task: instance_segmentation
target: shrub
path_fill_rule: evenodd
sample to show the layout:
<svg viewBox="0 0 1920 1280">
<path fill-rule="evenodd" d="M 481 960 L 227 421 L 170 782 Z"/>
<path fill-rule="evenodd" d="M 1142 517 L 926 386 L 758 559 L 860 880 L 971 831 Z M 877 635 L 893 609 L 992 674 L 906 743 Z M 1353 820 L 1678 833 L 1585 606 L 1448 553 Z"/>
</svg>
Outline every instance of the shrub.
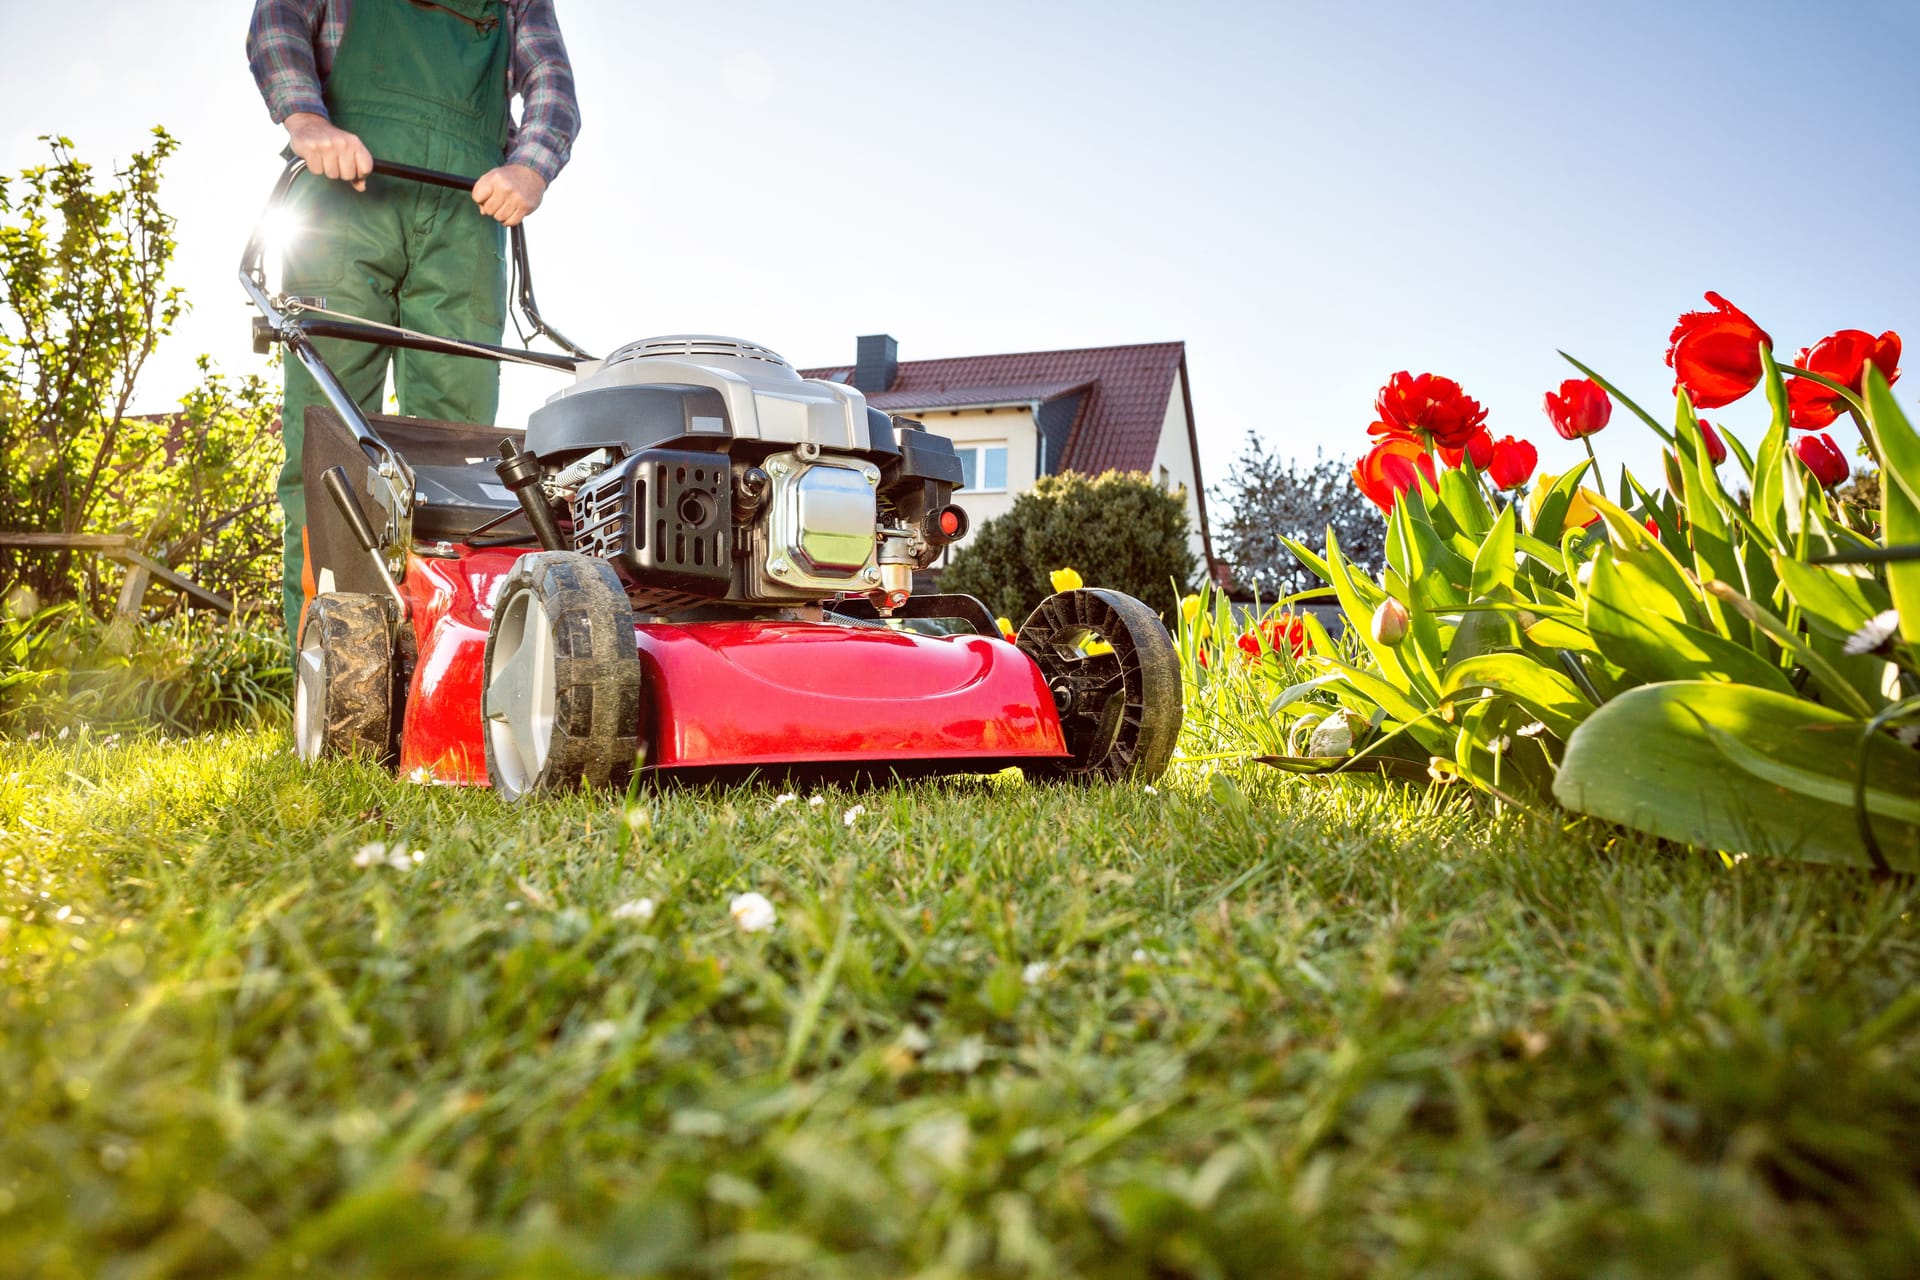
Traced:
<svg viewBox="0 0 1920 1280">
<path fill-rule="evenodd" d="M 273 492 L 280 447 L 272 427 L 275 393 L 260 377 L 224 380 L 203 356 L 200 385 L 184 396 L 179 413 L 143 417 L 129 412 L 142 369 L 186 305 L 180 291 L 165 282 L 174 251 L 174 222 L 158 201 L 162 166 L 177 144 L 157 129 L 154 143 L 103 184 L 63 138 L 50 139 L 51 161 L 0 182 L 0 529 L 34 532 L 133 534 L 147 552 L 239 603 L 278 600 L 279 528 Z M 48 603 L 80 599 L 96 610 L 105 606 L 115 583 L 102 580 L 93 556 L 0 549 L 0 591 L 22 583 Z"/>
<path fill-rule="evenodd" d="M 970 543 L 955 554 L 940 583 L 944 590 L 975 595 L 994 612 L 1019 623 L 1050 593 L 1049 572 L 1064 567 L 1078 568 L 1088 586 L 1109 588 L 1133 595 L 1171 619 L 1178 596 L 1194 579 L 1197 565 L 1190 549 L 1185 489 L 1164 490 L 1141 474 L 1109 472 L 1094 478 L 1072 473 L 1044 477 L 1015 500 L 1009 513 L 981 524 Z"/>
</svg>

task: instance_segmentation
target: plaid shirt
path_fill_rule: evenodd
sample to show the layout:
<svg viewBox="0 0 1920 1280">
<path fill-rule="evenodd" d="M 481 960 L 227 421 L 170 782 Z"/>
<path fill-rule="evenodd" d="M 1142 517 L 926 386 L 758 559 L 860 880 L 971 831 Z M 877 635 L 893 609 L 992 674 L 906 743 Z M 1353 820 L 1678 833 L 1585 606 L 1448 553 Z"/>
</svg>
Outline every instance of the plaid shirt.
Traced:
<svg viewBox="0 0 1920 1280">
<path fill-rule="evenodd" d="M 511 124 L 507 162 L 526 165 L 550 183 L 567 162 L 580 125 L 573 75 L 551 0 L 505 0 L 510 46 L 509 94 L 523 98 L 522 120 Z M 321 93 L 350 17 L 353 0 L 256 0 L 248 32 L 247 49 L 252 73 L 275 123 L 298 111 L 328 116 Z"/>
</svg>

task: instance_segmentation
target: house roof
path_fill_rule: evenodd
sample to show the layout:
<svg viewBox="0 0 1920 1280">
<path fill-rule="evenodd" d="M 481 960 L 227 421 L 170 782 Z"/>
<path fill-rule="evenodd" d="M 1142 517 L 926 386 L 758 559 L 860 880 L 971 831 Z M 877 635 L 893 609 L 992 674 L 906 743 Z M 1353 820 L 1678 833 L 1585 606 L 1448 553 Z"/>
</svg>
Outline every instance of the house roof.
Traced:
<svg viewBox="0 0 1920 1280">
<path fill-rule="evenodd" d="M 867 393 L 868 403 L 882 411 L 905 412 L 1048 401 L 1083 390 L 1087 391 L 1065 446 L 1061 469 L 1093 475 L 1109 470 L 1146 472 L 1152 469 L 1176 380 L 1184 359 L 1184 342 L 1162 343 L 900 362 L 893 384 L 884 392 Z M 802 370 L 803 377 L 848 381 L 851 365 Z"/>
</svg>

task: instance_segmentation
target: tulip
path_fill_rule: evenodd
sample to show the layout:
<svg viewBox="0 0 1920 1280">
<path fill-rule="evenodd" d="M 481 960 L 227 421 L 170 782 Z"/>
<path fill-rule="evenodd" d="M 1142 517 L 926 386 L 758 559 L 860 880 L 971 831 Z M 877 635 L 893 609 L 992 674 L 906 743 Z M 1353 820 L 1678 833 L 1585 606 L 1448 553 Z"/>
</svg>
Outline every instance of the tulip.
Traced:
<svg viewBox="0 0 1920 1280">
<path fill-rule="evenodd" d="M 1746 315 L 1720 295 L 1709 290 L 1704 297 L 1715 309 L 1709 312 L 1689 312 L 1680 316 L 1671 334 L 1666 362 L 1676 373 L 1675 391 L 1685 388 L 1695 409 L 1717 408 L 1738 400 L 1755 387 L 1763 373 L 1759 347 L 1772 345 L 1771 337 Z"/>
<path fill-rule="evenodd" d="M 1055 593 L 1082 589 L 1084 584 L 1080 574 L 1074 569 L 1070 567 L 1051 571 L 1050 582 Z"/>
<path fill-rule="evenodd" d="M 1236 643 L 1248 661 L 1258 660 L 1264 651 L 1279 652 L 1284 650 L 1296 657 L 1302 656 L 1306 646 L 1306 635 L 1303 619 L 1291 613 L 1283 613 L 1258 623 L 1252 630 L 1238 637 Z"/>
<path fill-rule="evenodd" d="M 1793 442 L 1793 451 L 1823 488 L 1831 489 L 1845 482 L 1851 474 L 1850 464 L 1826 433 L 1804 435 Z"/>
<path fill-rule="evenodd" d="M 1007 641 L 1012 642 L 1016 640 L 1016 631 L 1010 620 L 1003 616 L 994 619 L 1000 632 Z"/>
<path fill-rule="evenodd" d="M 1712 466 L 1716 467 L 1723 463 L 1728 456 L 1728 449 L 1710 423 L 1703 419 L 1698 419 L 1697 424 L 1701 431 L 1707 454 Z"/>
<path fill-rule="evenodd" d="M 1397 495 L 1414 486 L 1417 476 L 1424 476 L 1429 486 L 1437 488 L 1437 479 L 1432 457 L 1410 437 L 1395 435 L 1382 440 L 1360 459 L 1353 472 L 1356 486 L 1385 513 L 1391 514 Z"/>
<path fill-rule="evenodd" d="M 1390 596 L 1380 604 L 1373 613 L 1370 626 L 1371 634 L 1375 642 L 1390 647 L 1398 646 L 1404 640 L 1410 625 L 1410 615 L 1406 606 Z"/>
<path fill-rule="evenodd" d="M 1369 434 L 1421 438 L 1440 448 L 1463 449 L 1484 423 L 1488 412 L 1464 393 L 1456 381 L 1427 372 L 1415 377 L 1405 370 L 1394 374 L 1375 398 L 1379 419 L 1369 427 Z"/>
<path fill-rule="evenodd" d="M 1537 466 L 1537 450 L 1531 443 L 1509 435 L 1493 443 L 1491 458 L 1487 468 L 1488 475 L 1497 489 L 1518 489 L 1524 487 Z"/>
<path fill-rule="evenodd" d="M 1609 424 L 1612 405 L 1604 389 L 1590 379 L 1565 380 L 1557 393 L 1551 391 L 1545 395 L 1545 410 L 1556 432 L 1565 440 L 1579 440 L 1596 433 Z"/>
<path fill-rule="evenodd" d="M 1483 427 L 1472 435 L 1463 447 L 1457 449 L 1441 447 L 1438 451 L 1443 461 L 1451 468 L 1460 468 L 1464 459 L 1470 459 L 1476 471 L 1485 472 L 1492 458 L 1494 443 L 1489 432 Z"/>
<path fill-rule="evenodd" d="M 1599 519 L 1598 513 L 1589 500 L 1589 491 L 1582 487 L 1576 489 L 1570 502 L 1560 530 L 1548 531 L 1555 539 L 1568 528 L 1584 527 Z M 1560 476 L 1550 473 L 1540 473 L 1535 477 L 1531 505 L 1536 520 L 1541 506 Z"/>
<path fill-rule="evenodd" d="M 1862 330 L 1847 329 L 1834 333 L 1811 348 L 1801 350 L 1793 365 L 1825 376 L 1848 387 L 1855 395 L 1862 395 L 1867 364 L 1878 367 L 1891 385 L 1898 378 L 1902 344 L 1898 334 L 1888 330 L 1877 339 Z M 1845 402 L 1838 392 L 1806 378 L 1791 378 L 1787 387 L 1791 427 L 1800 430 L 1819 430 L 1833 424 Z"/>
</svg>

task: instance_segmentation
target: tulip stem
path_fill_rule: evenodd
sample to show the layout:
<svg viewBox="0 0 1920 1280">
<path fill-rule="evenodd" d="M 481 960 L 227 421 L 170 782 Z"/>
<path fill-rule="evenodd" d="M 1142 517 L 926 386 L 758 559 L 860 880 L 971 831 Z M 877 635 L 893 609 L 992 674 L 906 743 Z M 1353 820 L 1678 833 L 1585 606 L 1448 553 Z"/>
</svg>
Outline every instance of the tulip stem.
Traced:
<svg viewBox="0 0 1920 1280">
<path fill-rule="evenodd" d="M 1596 488 L 1602 497 L 1606 497 L 1604 483 L 1600 471 L 1596 455 L 1589 435 L 1583 435 L 1581 439 L 1592 464 L 1592 473 Z"/>
<path fill-rule="evenodd" d="M 1855 423 L 1861 437 L 1877 469 L 1884 473 L 1885 467 L 1880 454 L 1877 441 L 1862 412 L 1850 403 L 1847 410 Z"/>
</svg>

